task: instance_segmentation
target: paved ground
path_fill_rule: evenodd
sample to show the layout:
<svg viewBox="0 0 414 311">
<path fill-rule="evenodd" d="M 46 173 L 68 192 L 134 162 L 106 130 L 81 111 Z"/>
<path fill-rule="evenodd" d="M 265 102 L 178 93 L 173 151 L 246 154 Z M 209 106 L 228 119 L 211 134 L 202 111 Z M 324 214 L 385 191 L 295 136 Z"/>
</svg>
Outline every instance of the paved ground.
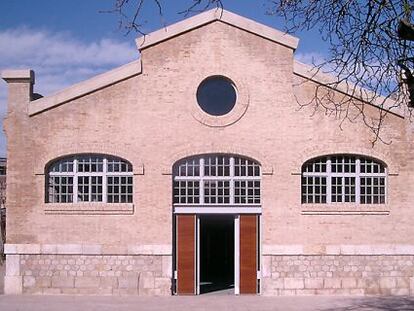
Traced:
<svg viewBox="0 0 414 311">
<path fill-rule="evenodd" d="M 414 310 L 414 298 L 402 297 L 377 298 L 327 297 L 266 297 L 244 296 L 240 297 L 228 296 L 170 297 L 155 297 L 151 298 L 137 297 L 108 297 L 86 296 L 79 297 L 71 296 L 0 296 L 0 311 L 17 310 L 22 311 L 26 310 L 35 311 L 67 311 L 71 310 L 82 311 L 104 311 L 155 310 L 179 311 L 202 310 L 224 311 L 237 310 L 243 311 L 252 310 L 274 310 L 291 311 L 296 310 L 305 311 L 309 310 L 330 311 L 342 311 L 401 310 Z"/>
<path fill-rule="evenodd" d="M 5 263 L 2 264 L 0 261 L 0 294 L 3 294 L 4 284 L 4 279 L 5 267 Z"/>
</svg>

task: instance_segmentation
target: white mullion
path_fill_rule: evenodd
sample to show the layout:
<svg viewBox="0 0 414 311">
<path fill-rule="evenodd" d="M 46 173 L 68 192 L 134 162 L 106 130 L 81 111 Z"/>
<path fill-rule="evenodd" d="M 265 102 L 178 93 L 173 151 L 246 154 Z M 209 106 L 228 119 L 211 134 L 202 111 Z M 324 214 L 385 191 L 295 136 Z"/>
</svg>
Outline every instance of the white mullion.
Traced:
<svg viewBox="0 0 414 311">
<path fill-rule="evenodd" d="M 384 173 L 361 173 L 360 176 L 365 177 L 385 177 L 388 176 Z"/>
<path fill-rule="evenodd" d="M 356 170 L 355 187 L 356 187 L 355 192 L 355 202 L 356 204 L 360 204 L 361 200 L 360 199 L 360 164 L 360 160 L 358 157 L 356 160 Z"/>
<path fill-rule="evenodd" d="M 388 190 L 388 179 L 386 176 L 384 179 L 384 204 L 388 204 L 388 194 L 387 196 Z M 388 168 L 385 168 L 384 171 L 386 174 L 388 170 Z M 381 184 L 380 186 L 380 191 L 381 189 Z M 380 197 L 381 199 L 381 195 L 380 193 Z"/>
<path fill-rule="evenodd" d="M 107 171 L 107 159 L 106 156 L 103 160 L 103 168 L 102 185 L 102 201 L 103 203 L 107 203 L 107 180 L 108 176 Z"/>
<path fill-rule="evenodd" d="M 77 174 L 79 175 L 77 176 L 87 176 L 85 177 L 92 176 L 96 177 L 98 176 L 102 176 L 103 173 L 101 172 L 82 172 Z"/>
<path fill-rule="evenodd" d="M 90 175 L 87 180 L 88 180 L 88 202 L 91 202 L 92 200 L 92 178 Z"/>
<path fill-rule="evenodd" d="M 205 200 L 204 199 L 204 174 L 205 176 L 204 168 L 205 162 L 203 157 L 201 157 L 199 161 L 200 168 L 199 169 L 200 176 L 199 179 L 199 197 L 200 195 L 199 202 L 200 204 L 204 204 Z"/>
<path fill-rule="evenodd" d="M 214 183 L 215 187 L 215 200 L 216 204 L 217 204 L 219 200 L 218 201 L 219 195 L 219 180 L 218 180 Z M 216 172 L 218 171 L 218 167 L 216 167 Z"/>
<path fill-rule="evenodd" d="M 235 200 L 234 199 L 235 191 L 234 186 L 235 188 L 235 182 L 234 178 L 235 172 L 235 160 L 233 156 L 232 157 L 231 155 L 229 165 L 230 163 L 230 172 L 229 170 L 230 176 L 230 182 L 229 187 L 230 187 L 229 191 L 230 199 L 230 204 L 234 204 Z"/>
<path fill-rule="evenodd" d="M 235 296 L 240 294 L 240 215 L 236 215 L 234 219 L 234 249 L 235 247 L 234 253 L 235 251 L 234 262 L 234 292 Z"/>
<path fill-rule="evenodd" d="M 198 208 L 202 207 L 215 208 L 221 208 L 225 207 L 232 208 L 236 208 L 241 206 L 244 207 L 259 207 L 262 205 L 260 204 L 255 203 L 243 204 L 236 204 L 232 205 L 228 204 L 206 204 L 202 205 L 194 203 L 177 203 L 173 205 L 176 207 L 187 207 Z"/>
<path fill-rule="evenodd" d="M 340 177 L 341 183 L 341 203 L 345 203 L 345 156 L 342 156 L 341 159 L 341 168 L 342 166 L 341 173 L 341 179 Z"/>
<path fill-rule="evenodd" d="M 200 216 L 198 215 L 194 216 L 196 217 L 196 295 L 199 295 L 200 293 L 200 282 L 201 284 L 200 275 L 201 270 L 200 267 L 200 255 L 201 249 L 200 251 L 201 246 L 200 233 L 201 229 Z"/>
<path fill-rule="evenodd" d="M 327 198 L 326 202 L 328 203 L 332 203 L 331 197 L 332 195 L 332 180 L 331 165 L 332 163 L 330 158 L 327 159 L 326 170 L 326 179 L 327 189 L 326 194 L 327 192 Z"/>
<path fill-rule="evenodd" d="M 259 181 L 261 180 L 260 176 L 244 176 L 246 177 L 238 176 L 234 176 L 233 178 L 229 176 L 204 176 L 203 179 L 206 180 L 214 180 L 229 181 L 233 180 L 231 179 L 245 181 L 243 180 L 255 181 Z M 176 176 L 175 175 L 174 180 L 198 181 L 201 178 L 198 176 Z M 325 177 L 326 173 L 322 174 L 304 174 L 304 176 L 316 176 L 316 177 L 320 176 Z M 122 173 L 114 174 L 111 173 L 111 175 L 120 175 L 125 176 Z"/>
<path fill-rule="evenodd" d="M 178 198 L 179 204 L 182 204 L 181 189 L 181 182 L 178 182 Z"/>
<path fill-rule="evenodd" d="M 74 161 L 73 178 L 73 202 L 76 203 L 78 202 L 78 166 L 78 161 L 75 157 Z"/>
<path fill-rule="evenodd" d="M 334 177 L 355 177 L 356 175 L 356 173 L 331 173 L 331 176 Z"/>
<path fill-rule="evenodd" d="M 70 176 L 68 177 L 73 176 L 73 171 L 71 172 L 49 172 L 48 175 L 51 176 L 61 176 L 63 177 L 68 176 Z"/>
</svg>

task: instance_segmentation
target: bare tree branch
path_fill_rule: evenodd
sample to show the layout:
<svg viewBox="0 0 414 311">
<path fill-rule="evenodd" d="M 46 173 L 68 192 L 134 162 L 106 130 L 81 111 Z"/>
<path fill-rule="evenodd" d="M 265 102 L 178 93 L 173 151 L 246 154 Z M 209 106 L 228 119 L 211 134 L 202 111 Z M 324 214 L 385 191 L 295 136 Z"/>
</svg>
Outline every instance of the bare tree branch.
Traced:
<svg viewBox="0 0 414 311">
<path fill-rule="evenodd" d="M 411 0 L 320 0 L 316 1 L 302 0 L 262 0 L 257 3 L 267 3 L 267 14 L 284 18 L 286 25 L 286 32 L 293 33 L 298 31 L 318 29 L 323 39 L 329 43 L 329 54 L 325 61 L 314 64 L 318 72 L 328 73 L 337 78 L 333 81 L 316 87 L 314 97 L 308 102 L 299 102 L 300 107 L 313 105 L 315 109 L 323 109 L 326 114 L 339 119 L 341 128 L 345 122 L 353 123 L 361 120 L 373 133 L 373 145 L 378 141 L 386 143 L 381 137 L 381 129 L 389 109 L 404 109 L 412 120 L 412 110 L 406 108 L 414 106 L 414 54 L 414 28 L 411 19 L 414 6 Z M 128 32 L 133 30 L 145 35 L 143 28 L 144 23 L 141 14 L 145 5 L 153 5 L 158 11 L 158 16 L 163 17 L 162 0 L 115 0 L 115 7 L 112 12 L 116 12 L 121 16 L 121 23 Z M 225 0 L 188 0 L 188 6 L 183 10 L 177 12 L 186 16 L 193 13 L 204 11 L 212 7 L 223 8 Z M 365 104 L 380 106 L 378 117 L 368 117 Z M 345 88 L 340 96 L 336 90 Z M 361 103 L 361 94 L 364 98 Z"/>
</svg>

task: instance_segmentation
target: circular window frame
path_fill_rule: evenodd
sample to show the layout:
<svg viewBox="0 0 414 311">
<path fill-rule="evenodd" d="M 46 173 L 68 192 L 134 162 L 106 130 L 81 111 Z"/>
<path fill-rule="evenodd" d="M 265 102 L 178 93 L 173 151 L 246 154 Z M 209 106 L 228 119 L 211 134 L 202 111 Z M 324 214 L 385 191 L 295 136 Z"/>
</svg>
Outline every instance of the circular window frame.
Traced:
<svg viewBox="0 0 414 311">
<path fill-rule="evenodd" d="M 199 85 L 196 92 L 196 97 L 198 104 L 203 111 L 208 114 L 215 117 L 220 116 L 224 116 L 230 113 L 234 108 L 237 102 L 238 98 L 238 91 L 233 81 L 226 77 L 221 75 L 217 75 L 213 76 L 210 76 L 204 79 Z M 212 82 L 222 84 L 218 87 L 224 88 L 223 87 L 227 88 L 223 91 L 230 93 L 231 91 L 231 101 L 222 101 L 226 109 L 224 113 L 215 114 L 214 111 L 208 111 L 210 110 L 214 110 L 214 100 L 205 97 L 203 101 L 203 95 L 208 97 L 210 92 L 208 92 L 209 87 L 211 90 L 211 85 L 208 84 Z"/>
<path fill-rule="evenodd" d="M 195 78 L 192 87 L 192 108 L 191 112 L 193 117 L 199 122 L 207 126 L 214 127 L 225 127 L 233 124 L 240 120 L 246 112 L 249 105 L 249 96 L 247 88 L 242 78 L 235 77 L 234 74 L 223 72 L 213 72 L 208 74 L 204 73 L 203 75 L 199 74 Z M 197 100 L 197 91 L 202 82 L 213 77 L 223 77 L 231 82 L 236 92 L 236 101 L 233 108 L 227 114 L 216 116 L 217 115 L 212 115 L 204 111 L 200 106 Z"/>
</svg>

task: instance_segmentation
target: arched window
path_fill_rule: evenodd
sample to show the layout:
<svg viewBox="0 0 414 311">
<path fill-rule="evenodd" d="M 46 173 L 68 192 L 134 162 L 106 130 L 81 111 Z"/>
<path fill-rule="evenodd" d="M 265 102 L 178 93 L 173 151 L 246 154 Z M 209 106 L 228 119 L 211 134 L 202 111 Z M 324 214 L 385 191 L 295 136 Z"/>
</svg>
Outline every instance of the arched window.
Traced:
<svg viewBox="0 0 414 311">
<path fill-rule="evenodd" d="M 334 155 L 321 157 L 307 161 L 302 167 L 302 203 L 331 203 L 348 202 L 360 204 L 382 204 L 386 203 L 386 167 L 381 163 L 373 159 L 361 156 L 347 155 Z"/>
<path fill-rule="evenodd" d="M 133 178 L 132 165 L 128 162 L 120 158 L 111 156 L 92 154 L 94 155 L 75 155 L 59 159 L 51 163 L 47 168 L 47 192 L 46 199 L 48 203 L 72 203 L 91 202 L 114 203 L 132 203 L 133 185 Z"/>
<path fill-rule="evenodd" d="M 257 205 L 261 202 L 260 193 L 261 171 L 260 165 L 256 162 L 249 159 L 236 156 L 222 155 L 204 155 L 184 159 L 175 164 L 173 169 L 174 173 L 174 179 L 173 200 L 175 205 L 189 205 L 193 206 L 202 205 Z"/>
</svg>

